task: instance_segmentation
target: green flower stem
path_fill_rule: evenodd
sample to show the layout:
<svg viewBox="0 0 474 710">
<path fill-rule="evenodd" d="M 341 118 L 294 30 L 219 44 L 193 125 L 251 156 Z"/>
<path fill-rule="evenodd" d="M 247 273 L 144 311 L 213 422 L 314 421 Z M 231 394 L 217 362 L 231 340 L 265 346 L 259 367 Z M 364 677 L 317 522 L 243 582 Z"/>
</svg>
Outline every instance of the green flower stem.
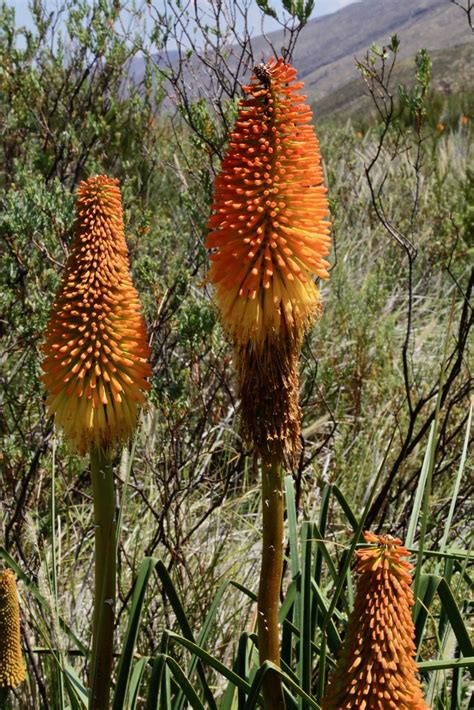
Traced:
<svg viewBox="0 0 474 710">
<path fill-rule="evenodd" d="M 268 660 L 280 667 L 280 637 L 278 616 L 283 563 L 284 519 L 283 478 L 281 464 L 277 456 L 262 462 L 262 521 L 263 533 L 261 571 L 258 598 L 258 627 L 259 659 L 261 664 Z M 285 707 L 282 685 L 278 675 L 271 671 L 266 673 L 263 684 L 264 707 L 268 710 L 277 710 Z"/>
<path fill-rule="evenodd" d="M 116 589 L 116 518 L 114 480 L 110 454 L 94 449 L 91 453 L 91 469 L 94 509 L 95 537 L 95 581 L 92 654 L 90 678 L 90 695 L 89 706 L 90 710 L 107 710 L 109 706 L 113 653 L 113 638 Z"/>
</svg>

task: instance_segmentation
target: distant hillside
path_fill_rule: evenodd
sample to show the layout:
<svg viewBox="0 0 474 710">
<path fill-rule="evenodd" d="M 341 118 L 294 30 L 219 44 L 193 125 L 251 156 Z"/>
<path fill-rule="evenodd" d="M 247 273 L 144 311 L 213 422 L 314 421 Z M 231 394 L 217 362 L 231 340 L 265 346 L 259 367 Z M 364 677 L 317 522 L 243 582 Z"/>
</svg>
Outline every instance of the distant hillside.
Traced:
<svg viewBox="0 0 474 710">
<path fill-rule="evenodd" d="M 404 65 L 403 60 L 414 57 L 419 49 L 423 47 L 433 52 L 437 62 L 434 73 L 439 75 L 439 81 L 457 81 L 462 77 L 467 84 L 473 85 L 474 41 L 464 13 L 448 0 L 361 0 L 334 13 L 311 20 L 300 33 L 292 61 L 305 83 L 305 89 L 310 102 L 315 102 L 317 116 L 327 115 L 331 111 L 343 111 L 347 107 L 354 110 L 359 106 L 363 85 L 356 70 L 354 57 L 363 58 L 372 44 L 386 45 L 392 35 L 397 34 L 401 42 L 399 53 L 400 76 L 414 74 L 412 61 Z M 194 60 L 188 82 L 190 93 L 197 98 L 204 86 L 209 85 L 203 65 Z M 252 43 L 255 57 L 258 61 L 267 59 L 273 54 L 267 39 L 261 36 L 253 39 Z M 268 38 L 276 51 L 283 46 L 283 32 L 269 33 Z M 136 60 L 130 70 L 135 80 L 139 80 L 143 74 L 143 60 Z M 228 67 L 234 67 L 234 58 L 229 48 Z M 248 76 L 248 70 L 240 66 L 242 81 Z M 463 45 L 461 59 L 452 49 Z M 173 63 L 177 58 L 177 53 L 171 51 L 168 57 Z M 156 63 L 164 63 L 157 54 Z M 240 56 L 237 48 L 235 55 Z"/>
<path fill-rule="evenodd" d="M 447 96 L 474 88 L 474 83 L 472 74 L 474 63 L 474 43 L 471 39 L 469 43 L 446 49 L 430 52 L 432 63 L 432 80 L 431 85 L 434 90 Z M 361 77 L 360 76 L 335 91 L 314 102 L 312 107 L 316 120 L 331 117 L 348 117 L 366 114 L 374 108 L 371 98 L 367 94 Z M 400 61 L 393 74 L 392 85 L 403 84 L 410 87 L 414 84 L 416 72 L 413 56 Z"/>
<path fill-rule="evenodd" d="M 463 12 L 447 0 L 362 0 L 331 15 L 311 20 L 301 32 L 292 61 L 304 80 L 309 99 L 313 101 L 327 96 L 357 77 L 353 56 L 363 57 L 371 44 L 386 45 L 393 34 L 397 34 L 401 40 L 400 59 L 414 56 L 421 47 L 431 50 L 441 50 L 468 43 L 474 48 L 473 38 Z M 256 52 L 268 56 L 268 51 L 263 38 L 258 38 L 253 42 Z M 274 46 L 282 46 L 282 33 L 273 33 L 270 37 Z"/>
</svg>

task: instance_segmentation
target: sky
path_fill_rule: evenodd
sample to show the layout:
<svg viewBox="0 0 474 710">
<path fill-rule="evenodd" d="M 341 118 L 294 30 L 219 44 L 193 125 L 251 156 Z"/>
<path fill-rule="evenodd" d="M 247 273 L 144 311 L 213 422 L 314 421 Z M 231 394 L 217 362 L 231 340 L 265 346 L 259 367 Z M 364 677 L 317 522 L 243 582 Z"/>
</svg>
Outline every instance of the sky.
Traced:
<svg viewBox="0 0 474 710">
<path fill-rule="evenodd" d="M 315 17 L 337 11 L 339 9 L 356 1 L 357 0 L 315 0 L 315 9 L 312 16 Z M 17 25 L 23 25 L 30 26 L 30 17 L 28 9 L 29 0 L 7 0 L 6 4 L 15 8 Z M 260 28 L 260 22 L 261 12 L 258 7 L 256 2 L 253 1 L 250 14 L 250 21 L 253 22 L 256 28 Z M 53 10 L 60 4 L 59 0 L 46 0 L 46 8 Z M 269 31 L 279 28 L 274 21 L 269 18 L 266 22 L 266 30 Z M 278 0 L 269 0 L 269 4 L 278 11 L 281 7 L 281 2 Z"/>
</svg>

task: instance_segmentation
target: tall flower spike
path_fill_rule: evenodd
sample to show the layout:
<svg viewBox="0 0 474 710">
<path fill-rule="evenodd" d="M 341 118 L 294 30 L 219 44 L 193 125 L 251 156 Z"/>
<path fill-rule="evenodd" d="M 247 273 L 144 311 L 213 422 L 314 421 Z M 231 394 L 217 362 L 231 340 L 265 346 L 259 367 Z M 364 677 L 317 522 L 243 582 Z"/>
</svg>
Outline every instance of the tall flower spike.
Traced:
<svg viewBox="0 0 474 710">
<path fill-rule="evenodd" d="M 11 570 L 8 569 L 0 572 L 0 688 L 14 688 L 25 680 L 25 670 L 20 643 L 20 615 L 15 576 Z"/>
<path fill-rule="evenodd" d="M 94 448 L 108 449 L 116 442 L 130 437 L 136 424 L 139 405 L 144 401 L 144 390 L 148 390 L 151 371 L 148 361 L 150 355 L 145 326 L 140 310 L 139 298 L 129 275 L 128 250 L 125 242 L 119 181 L 105 176 L 96 176 L 80 183 L 77 194 L 73 246 L 47 328 L 44 347 L 43 378 L 48 393 L 47 406 L 73 446 L 82 453 Z"/>
<path fill-rule="evenodd" d="M 388 536 L 378 536 L 367 532 L 363 535 L 371 547 L 360 549 L 356 554 L 358 559 L 356 569 L 359 579 L 354 609 L 350 616 L 340 658 L 329 685 L 326 696 L 322 703 L 322 710 L 339 710 L 357 708 L 361 710 L 429 710 L 423 698 L 420 682 L 416 676 L 414 629 L 411 612 L 414 601 L 411 585 L 411 564 L 402 559 L 409 554 L 398 539 Z"/>
<path fill-rule="evenodd" d="M 327 278 L 329 264 L 323 257 L 329 253 L 330 244 L 327 200 L 325 194 L 318 142 L 311 122 L 312 114 L 299 90 L 304 85 L 296 80 L 296 70 L 279 59 L 256 67 L 250 85 L 244 88 L 248 96 L 240 102 L 238 118 L 215 185 L 207 246 L 212 252 L 209 278 L 214 283 L 224 326 L 235 342 L 238 357 L 244 433 L 252 440 L 261 454 L 285 453 L 294 457 L 299 445 L 300 417 L 298 394 L 297 360 L 303 334 L 319 304 L 319 292 L 312 276 Z"/>
</svg>

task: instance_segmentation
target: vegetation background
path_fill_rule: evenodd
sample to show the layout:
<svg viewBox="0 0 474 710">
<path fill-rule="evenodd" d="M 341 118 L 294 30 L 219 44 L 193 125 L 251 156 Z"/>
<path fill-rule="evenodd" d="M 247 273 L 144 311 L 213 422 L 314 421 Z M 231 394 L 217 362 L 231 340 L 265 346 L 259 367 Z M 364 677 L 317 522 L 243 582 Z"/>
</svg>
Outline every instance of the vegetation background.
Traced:
<svg viewBox="0 0 474 710">
<path fill-rule="evenodd" d="M 82 707 L 85 696 L 84 655 L 89 644 L 94 537 L 89 474 L 85 459 L 72 455 L 46 415 L 40 376 L 41 338 L 71 241 L 74 191 L 82 178 L 103 172 L 121 180 L 134 283 L 140 292 L 153 350 L 152 391 L 135 440 L 115 461 L 120 498 L 119 592 L 117 654 L 132 640 L 131 651 L 116 663 L 126 686 L 115 707 L 255 707 L 260 686 L 253 646 L 259 551 L 259 474 L 240 438 L 231 349 L 222 332 L 206 281 L 207 257 L 203 245 L 213 183 L 240 93 L 256 56 L 244 20 L 250 3 L 119 3 L 111 0 L 65 1 L 52 13 L 44 0 L 33 0 L 33 28 L 17 26 L 12 8 L 0 4 L 0 304 L 1 558 L 16 570 L 20 581 L 23 638 L 29 681 L 14 692 L 13 705 L 20 708 Z M 298 688 L 313 696 L 312 706 L 295 690 L 294 703 L 316 707 L 338 648 L 353 597 L 349 565 L 363 525 L 400 536 L 414 552 L 417 569 L 417 647 L 428 699 L 435 708 L 468 707 L 474 652 L 469 640 L 469 554 L 472 547 L 472 475 L 467 458 L 472 408 L 472 306 L 474 238 L 474 173 L 472 158 L 473 89 L 468 80 L 443 93 L 432 86 L 431 66 L 448 76 L 454 71 L 452 60 L 422 52 L 398 62 L 403 42 L 387 34 L 385 47 L 366 45 L 349 82 L 322 100 L 317 126 L 330 194 L 334 244 L 330 282 L 322 285 L 323 315 L 304 345 L 301 367 L 304 447 L 298 467 L 287 481 L 288 551 L 283 598 L 284 668 Z M 284 2 L 278 12 L 287 51 L 297 53 L 299 31 L 308 19 L 311 3 Z M 472 44 L 445 50 L 459 61 L 457 76 L 472 61 Z M 453 21 L 469 31 L 470 14 L 446 0 Z M 135 609 L 142 616 L 136 643 L 128 625 Z M 161 563 L 146 575 L 140 566 L 147 556 Z M 274 12 L 271 4 L 258 0 L 262 15 Z M 272 37 L 257 40 L 272 54 Z"/>
</svg>

